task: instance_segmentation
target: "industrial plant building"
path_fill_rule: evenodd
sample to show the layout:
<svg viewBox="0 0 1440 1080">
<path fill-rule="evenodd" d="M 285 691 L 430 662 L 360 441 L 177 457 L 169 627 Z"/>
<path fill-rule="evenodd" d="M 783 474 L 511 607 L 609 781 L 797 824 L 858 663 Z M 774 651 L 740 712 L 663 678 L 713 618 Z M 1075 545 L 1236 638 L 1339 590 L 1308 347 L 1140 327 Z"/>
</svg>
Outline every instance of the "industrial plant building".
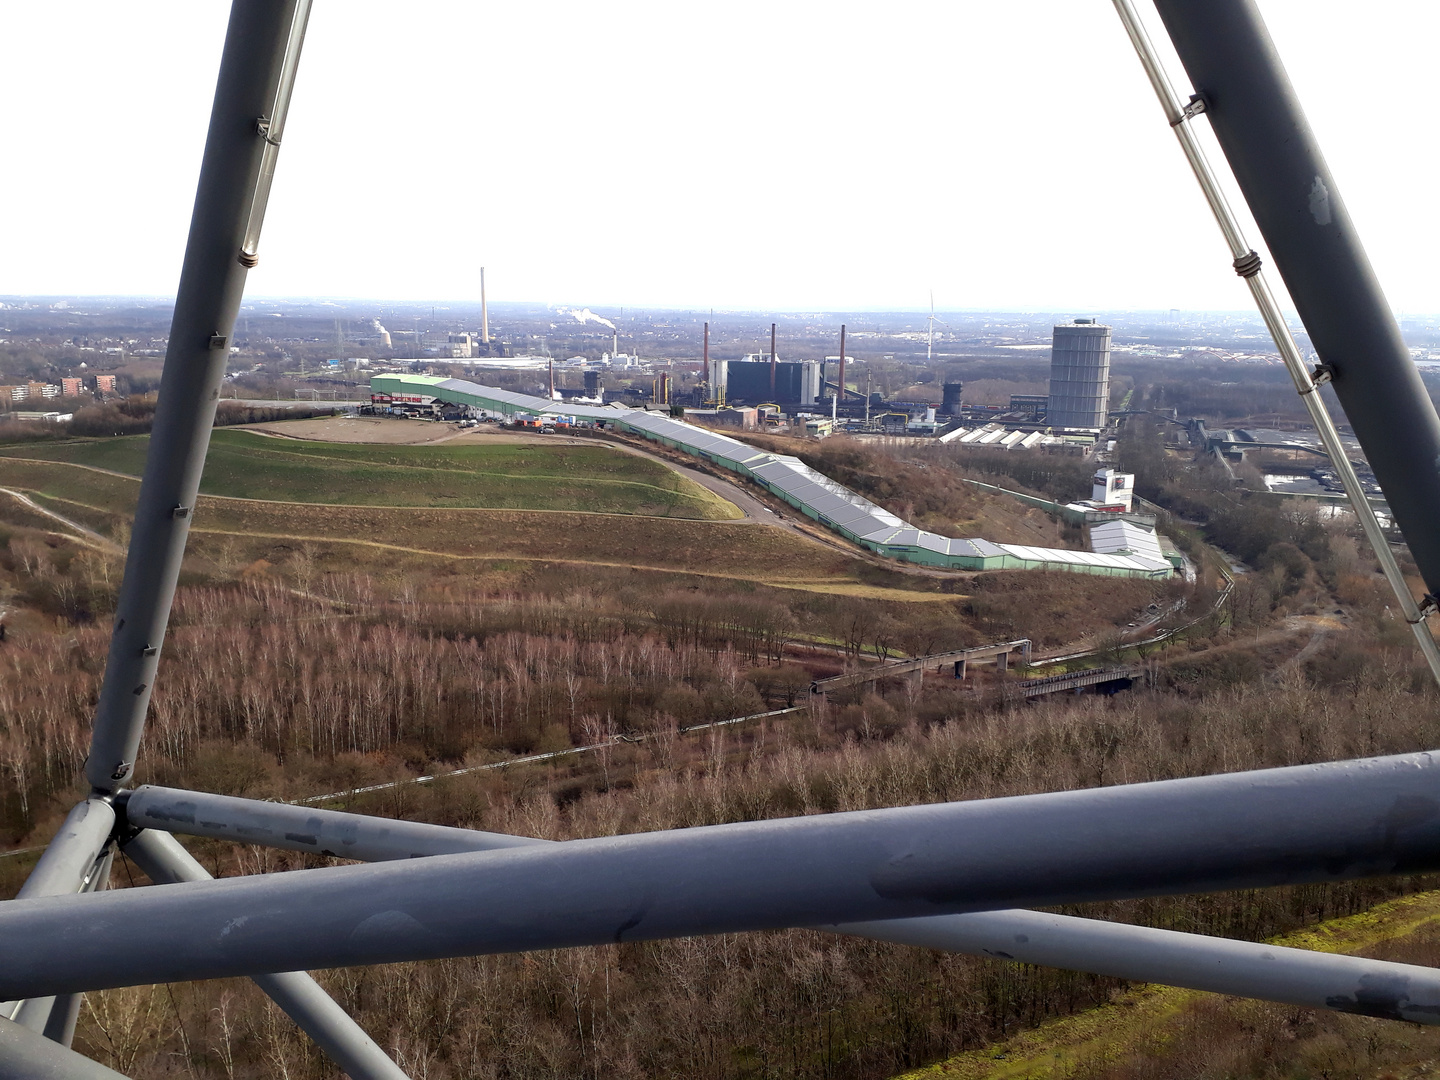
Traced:
<svg viewBox="0 0 1440 1080">
<path fill-rule="evenodd" d="M 1074 323 L 1055 326 L 1053 332 L 1050 389 L 1047 408 L 1047 424 L 1053 429 L 1099 430 L 1105 427 L 1107 421 L 1111 335 L 1110 327 L 1096 324 L 1093 319 L 1076 319 Z"/>
<path fill-rule="evenodd" d="M 815 405 L 820 401 L 823 384 L 823 363 L 816 361 L 774 361 L 748 358 L 741 360 L 711 359 L 708 375 L 712 396 L 717 400 L 726 402 L 769 403 L 784 405 Z"/>
<path fill-rule="evenodd" d="M 665 414 L 637 409 L 566 404 L 455 379 L 407 374 L 384 374 L 371 378 L 372 399 L 377 402 L 446 403 L 471 407 L 494 416 L 570 414 L 580 422 L 615 428 L 669 446 L 752 480 L 800 512 L 872 552 L 898 560 L 956 570 L 1041 569 L 1127 577 L 1168 578 L 1175 570 L 1170 562 L 1136 554 L 1113 554 L 993 543 L 983 539 L 950 538 L 918 528 L 804 464 L 796 457 L 771 453 Z"/>
</svg>

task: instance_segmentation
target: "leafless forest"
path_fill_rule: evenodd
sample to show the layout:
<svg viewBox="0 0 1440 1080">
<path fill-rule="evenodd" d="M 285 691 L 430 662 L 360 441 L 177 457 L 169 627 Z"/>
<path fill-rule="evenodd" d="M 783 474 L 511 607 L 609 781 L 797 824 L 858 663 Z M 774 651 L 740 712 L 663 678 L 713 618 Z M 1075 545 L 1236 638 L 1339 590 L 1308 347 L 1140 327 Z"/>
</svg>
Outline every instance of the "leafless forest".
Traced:
<svg viewBox="0 0 1440 1080">
<path fill-rule="evenodd" d="M 927 651 L 1032 632 L 1040 593 L 1059 606 L 1112 603 L 1111 625 L 1155 596 L 1155 586 L 1050 575 L 999 575 L 973 581 L 968 595 L 911 606 L 668 581 L 649 589 L 537 570 L 528 581 L 375 577 L 302 547 L 268 570 L 249 564 L 193 577 L 178 599 L 147 740 L 144 779 L 257 797 L 295 798 L 626 736 L 565 764 L 494 769 L 352 799 L 350 809 L 559 839 L 862 808 L 1071 788 L 1417 749 L 1437 744 L 1436 702 L 1354 541 L 1331 526 L 1316 560 L 1242 576 L 1232 604 L 1163 650 L 1149 652 L 1158 685 L 1124 694 L 1024 706 L 986 677 L 965 691 L 946 679 L 899 680 L 816 703 L 801 715 L 703 734 L 685 727 L 808 699 L 808 682 L 871 654 Z M 793 931 L 319 973 L 322 981 L 416 1077 L 883 1077 L 1111 998 L 1116 981 Z M 108 636 L 104 616 L 119 570 L 116 559 L 30 525 L 7 526 L 2 569 L 33 610 L 0 643 L 0 765 L 7 774 L 2 824 L 11 845 L 42 840 L 74 794 Z M 78 1037 L 83 1049 L 134 1077 L 330 1077 L 334 1070 L 248 982 L 226 981 L 90 994 Z M 1209 933 L 1260 939 L 1434 883 L 1401 879 L 1107 905 L 1090 913 Z M 302 857 L 197 842 L 194 850 L 218 875 L 305 866 Z M 22 880 L 25 858 L 0 859 L 10 891 Z M 1202 582 L 1188 599 L 1200 611 L 1214 598 L 1213 583 Z M 130 864 L 118 863 L 116 887 L 144 880 Z M 1343 603 L 1344 625 L 1326 617 Z"/>
</svg>

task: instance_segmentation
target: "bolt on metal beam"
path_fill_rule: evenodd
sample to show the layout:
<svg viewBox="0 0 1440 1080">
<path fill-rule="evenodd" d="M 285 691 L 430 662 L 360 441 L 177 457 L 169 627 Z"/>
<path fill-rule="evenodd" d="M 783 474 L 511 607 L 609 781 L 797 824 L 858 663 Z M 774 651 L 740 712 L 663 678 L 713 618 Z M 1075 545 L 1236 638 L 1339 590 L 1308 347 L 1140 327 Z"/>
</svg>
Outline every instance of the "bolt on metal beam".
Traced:
<svg viewBox="0 0 1440 1080">
<path fill-rule="evenodd" d="M 249 267 L 255 265 L 258 238 L 310 7 L 310 0 L 246 0 L 232 5 L 152 431 L 86 769 L 87 779 L 98 792 L 114 792 L 131 779 L 191 522 L 235 321 Z"/>
<path fill-rule="evenodd" d="M 123 1075 L 7 1019 L 0 1018 L 0 1080 L 125 1080 Z"/>
<path fill-rule="evenodd" d="M 1183 107 L 1131 0 L 1112 1 L 1233 256 L 1233 269 L 1242 276 L 1307 409 L 1356 515 L 1435 679 L 1440 683 L 1440 650 L 1404 577 L 1320 394 L 1314 373 L 1306 366 L 1288 324 L 1190 125 L 1200 113 L 1208 117 L 1324 365 L 1318 374 L 1333 384 L 1432 593 L 1440 594 L 1440 423 L 1421 381 L 1260 16 L 1251 0 L 1230 0 L 1202 5 L 1156 0 L 1156 6 L 1198 92 Z"/>
<path fill-rule="evenodd" d="M 817 929 L 895 943 L 989 957 L 1295 1005 L 1433 1025 L 1440 1024 L 1440 970 L 1424 967 L 1023 910 L 1014 910 L 830 926 Z"/>
<path fill-rule="evenodd" d="M 252 980 L 354 1080 L 407 1080 L 406 1074 L 342 1008 L 304 971 L 252 975 Z M 124 842 L 122 848 L 153 881 L 162 884 L 213 880 L 209 874 L 170 834 L 145 829 Z"/>
<path fill-rule="evenodd" d="M 1440 869 L 1440 758 L 1424 753 L 1077 791 L 724 825 L 159 887 L 0 904 L 0 940 L 7 942 L 0 994 L 15 997 L 212 977 L 782 928 L 1427 872 Z"/>
</svg>

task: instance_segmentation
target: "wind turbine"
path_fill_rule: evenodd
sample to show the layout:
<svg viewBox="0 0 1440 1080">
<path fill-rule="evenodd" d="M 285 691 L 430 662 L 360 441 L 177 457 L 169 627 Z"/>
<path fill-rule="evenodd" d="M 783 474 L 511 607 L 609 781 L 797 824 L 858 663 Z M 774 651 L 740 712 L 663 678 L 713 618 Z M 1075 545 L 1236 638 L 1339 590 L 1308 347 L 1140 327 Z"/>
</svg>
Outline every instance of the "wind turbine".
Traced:
<svg viewBox="0 0 1440 1080">
<path fill-rule="evenodd" d="M 937 323 L 942 326 L 948 326 L 935 315 L 933 290 L 930 290 L 930 313 L 927 319 L 928 330 L 927 335 L 927 363 L 933 359 L 933 351 L 934 329 Z"/>
</svg>

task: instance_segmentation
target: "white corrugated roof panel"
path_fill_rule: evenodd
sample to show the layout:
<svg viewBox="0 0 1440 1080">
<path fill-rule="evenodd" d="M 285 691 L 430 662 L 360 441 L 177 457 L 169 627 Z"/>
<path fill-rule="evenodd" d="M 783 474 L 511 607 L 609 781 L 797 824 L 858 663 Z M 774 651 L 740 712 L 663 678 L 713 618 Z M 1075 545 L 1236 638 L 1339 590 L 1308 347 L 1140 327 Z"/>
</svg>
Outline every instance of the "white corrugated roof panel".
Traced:
<svg viewBox="0 0 1440 1080">
<path fill-rule="evenodd" d="M 1131 554 L 1153 560 L 1163 560 L 1163 553 L 1155 533 L 1148 529 L 1128 521 L 1116 520 L 1090 525 L 1090 546 L 1096 553 Z"/>
</svg>

